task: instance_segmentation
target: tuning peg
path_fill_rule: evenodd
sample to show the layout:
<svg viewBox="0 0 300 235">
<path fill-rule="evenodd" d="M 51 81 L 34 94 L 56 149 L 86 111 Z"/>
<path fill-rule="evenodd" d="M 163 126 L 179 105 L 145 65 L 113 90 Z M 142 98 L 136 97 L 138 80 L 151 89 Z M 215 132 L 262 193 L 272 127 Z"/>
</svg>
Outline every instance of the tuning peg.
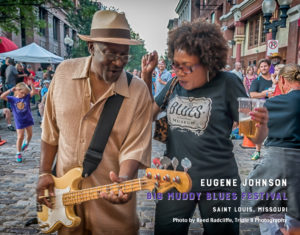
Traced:
<svg viewBox="0 0 300 235">
<path fill-rule="evenodd" d="M 153 178 L 152 177 L 152 176 L 151 172 L 147 172 L 149 173 L 146 173 L 146 177 L 149 179 Z"/>
<path fill-rule="evenodd" d="M 160 161 L 163 166 L 164 169 L 166 169 L 170 166 L 171 162 L 171 159 L 165 156 L 163 157 L 162 157 L 161 161 Z"/>
<path fill-rule="evenodd" d="M 176 171 L 176 169 L 179 163 L 177 158 L 175 157 L 173 157 L 171 162 L 173 167 L 174 171 Z"/>
<path fill-rule="evenodd" d="M 170 182 L 170 176 L 168 174 L 164 176 L 163 179 L 165 181 Z"/>
<path fill-rule="evenodd" d="M 157 169 L 159 168 L 161 164 L 160 159 L 161 158 L 154 158 L 153 161 L 153 163 Z"/>
<path fill-rule="evenodd" d="M 192 165 L 191 161 L 187 158 L 185 156 L 185 158 L 181 160 L 181 165 L 184 169 L 185 173 L 186 172 L 192 167 Z"/>
<path fill-rule="evenodd" d="M 157 173 L 154 177 L 154 179 L 159 180 L 161 179 L 161 177 L 159 173 Z"/>
<path fill-rule="evenodd" d="M 177 176 L 173 178 L 173 182 L 178 183 L 182 182 L 181 181 L 179 176 Z"/>
</svg>

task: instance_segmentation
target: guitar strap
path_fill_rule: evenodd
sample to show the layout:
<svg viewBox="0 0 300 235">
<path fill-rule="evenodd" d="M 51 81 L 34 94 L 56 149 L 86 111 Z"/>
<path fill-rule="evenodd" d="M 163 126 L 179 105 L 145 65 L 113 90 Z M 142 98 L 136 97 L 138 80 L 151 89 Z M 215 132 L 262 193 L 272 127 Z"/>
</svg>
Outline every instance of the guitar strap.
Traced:
<svg viewBox="0 0 300 235">
<path fill-rule="evenodd" d="M 118 114 L 123 101 L 124 97 L 118 94 L 117 94 L 108 98 L 105 104 L 97 125 L 94 132 L 90 145 L 85 155 L 83 166 L 83 171 L 82 176 L 85 177 L 89 176 L 98 166 L 101 161 L 104 150 Z M 126 72 L 128 84 L 129 87 L 133 76 L 132 74 Z"/>
</svg>

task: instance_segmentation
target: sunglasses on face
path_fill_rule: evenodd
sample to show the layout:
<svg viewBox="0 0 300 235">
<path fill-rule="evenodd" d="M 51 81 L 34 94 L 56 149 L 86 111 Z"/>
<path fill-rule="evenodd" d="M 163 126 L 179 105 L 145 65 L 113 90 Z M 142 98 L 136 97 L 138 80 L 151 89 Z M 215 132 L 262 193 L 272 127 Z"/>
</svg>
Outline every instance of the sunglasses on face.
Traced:
<svg viewBox="0 0 300 235">
<path fill-rule="evenodd" d="M 104 52 L 97 46 L 98 47 L 97 49 L 107 60 L 111 61 L 115 61 L 119 59 L 123 62 L 128 62 L 132 56 L 128 54 L 129 55 L 119 55 L 112 53 L 108 52 Z"/>
</svg>

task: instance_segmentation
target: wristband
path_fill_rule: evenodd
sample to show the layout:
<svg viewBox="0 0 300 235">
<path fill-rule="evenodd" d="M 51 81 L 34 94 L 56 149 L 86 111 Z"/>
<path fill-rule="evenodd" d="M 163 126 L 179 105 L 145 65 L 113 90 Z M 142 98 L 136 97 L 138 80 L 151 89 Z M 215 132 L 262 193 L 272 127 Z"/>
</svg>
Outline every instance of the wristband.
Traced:
<svg viewBox="0 0 300 235">
<path fill-rule="evenodd" d="M 48 175 L 52 176 L 52 174 L 50 173 L 43 173 L 39 175 L 39 179 L 40 178 L 44 176 Z"/>
</svg>

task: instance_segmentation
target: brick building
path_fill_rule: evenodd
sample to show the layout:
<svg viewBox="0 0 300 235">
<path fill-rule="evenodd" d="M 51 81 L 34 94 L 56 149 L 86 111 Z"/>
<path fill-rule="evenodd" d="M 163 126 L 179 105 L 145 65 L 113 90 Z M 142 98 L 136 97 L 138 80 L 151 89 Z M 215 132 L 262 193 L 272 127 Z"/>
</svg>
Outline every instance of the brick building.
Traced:
<svg viewBox="0 0 300 235">
<path fill-rule="evenodd" d="M 229 50 L 227 60 L 229 65 L 233 66 L 234 62 L 239 61 L 246 67 L 250 64 L 256 64 L 262 58 L 266 57 L 267 46 L 266 42 L 272 38 L 271 32 L 267 34 L 263 33 L 263 25 L 264 21 L 262 9 L 262 4 L 263 0 L 179 0 L 178 4 L 175 10 L 178 15 L 178 24 L 185 20 L 192 21 L 198 18 L 207 20 L 220 26 L 228 43 Z M 279 28 L 275 39 L 279 41 L 279 53 L 281 54 L 284 63 L 300 63 L 300 0 L 293 0 L 287 13 L 288 16 L 286 24 L 286 28 Z M 271 20 L 279 18 L 280 12 L 278 4 Z M 172 25 L 169 20 L 168 28 L 170 29 Z"/>
</svg>

